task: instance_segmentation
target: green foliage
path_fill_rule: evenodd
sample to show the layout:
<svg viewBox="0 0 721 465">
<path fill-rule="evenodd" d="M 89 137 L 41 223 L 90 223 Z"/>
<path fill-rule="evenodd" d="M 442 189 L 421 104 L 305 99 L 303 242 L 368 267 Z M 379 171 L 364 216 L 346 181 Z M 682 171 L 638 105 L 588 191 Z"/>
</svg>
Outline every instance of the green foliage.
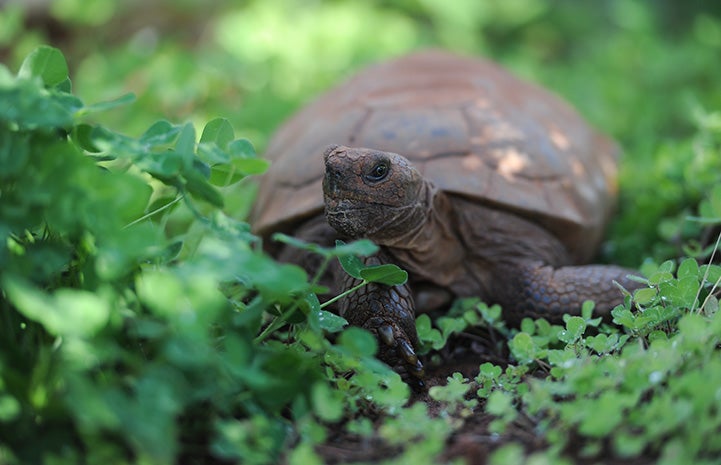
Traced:
<svg viewBox="0 0 721 465">
<path fill-rule="evenodd" d="M 213 457 L 260 464 L 276 462 L 289 436 L 289 426 L 335 421 L 370 404 L 393 412 L 406 403 L 410 392 L 397 374 L 373 358 L 377 341 L 368 333 L 355 327 L 342 332 L 345 320 L 322 309 L 313 291 L 317 288 L 301 268 L 278 263 L 257 250 L 248 226 L 223 214 L 223 189 L 263 170 L 268 163 L 256 158 L 251 144 L 236 138 L 228 121 L 218 118 L 207 123 L 199 139 L 192 124 L 177 125 L 160 120 L 136 138 L 81 120 L 85 115 L 127 102 L 127 98 L 88 107 L 72 94 L 64 57 L 57 49 L 41 47 L 28 56 L 16 76 L 0 67 L 0 131 L 2 168 L 0 172 L 0 269 L 2 324 L 0 343 L 0 430 L 3 463 L 51 462 L 56 463 L 98 462 L 110 458 L 116 463 L 172 463 Z M 373 253 L 373 244 L 355 243 L 321 251 L 328 260 L 354 253 Z M 394 267 L 390 274 L 358 269 L 364 280 L 405 281 Z M 301 452 L 323 436 L 309 433 Z M 324 335 L 340 332 L 334 345 Z"/>
<path fill-rule="evenodd" d="M 718 291 L 721 280 L 716 235 L 721 216 L 721 60 L 721 11 L 707 2 L 573 1 L 436 2 L 421 0 L 390 2 L 219 1 L 143 2 L 52 0 L 46 12 L 34 2 L 11 2 L 0 10 L 0 53 L 17 75 L 0 65 L 0 463 L 159 463 L 222 460 L 250 463 L 323 463 L 315 448 L 341 429 L 371 443 L 391 444 L 399 455 L 387 463 L 439 463 L 439 453 L 456 430 L 476 415 L 494 415 L 488 432 L 511 442 L 492 453 L 490 463 L 562 463 L 649 459 L 664 463 L 714 463 L 719 453 L 719 352 Z M 234 126 L 263 150 L 272 130 L 296 107 L 366 63 L 428 45 L 489 57 L 560 94 L 622 145 L 619 210 L 601 257 L 606 260 L 642 267 L 649 282 L 613 311 L 613 322 L 599 322 L 586 312 L 557 325 L 526 319 L 517 330 L 504 327 L 500 308 L 465 300 L 441 317 L 420 316 L 416 323 L 424 354 L 432 357 L 461 334 L 480 326 L 508 348 L 509 364 L 482 363 L 477 376 L 455 374 L 430 394 L 441 406 L 437 417 L 423 404 L 406 405 L 409 387 L 375 358 L 376 340 L 320 306 L 316 277 L 265 256 L 242 218 L 252 202 L 252 187 L 244 178 L 268 167 L 247 139 L 236 139 Z M 340 258 L 354 276 L 368 281 L 380 278 L 352 256 L 373 254 L 375 245 L 361 242 L 325 249 L 299 243 L 328 261 Z M 531 453 L 513 440 L 519 427 L 539 448 Z M 406 277 L 393 267 L 380 269 L 396 284 Z M 71 66 L 57 49 L 36 45 L 61 40 Z M 86 105 L 72 91 L 100 103 Z M 165 120 L 192 120 L 178 126 Z"/>
<path fill-rule="evenodd" d="M 685 259 L 676 267 L 670 261 L 650 270 L 649 287 L 636 290 L 634 297 L 614 310 L 614 320 L 620 326 L 607 326 L 591 316 L 593 305 L 585 305 L 581 316 L 566 316 L 564 326 L 550 325 L 543 320 L 525 320 L 518 331 L 507 342 L 516 363 L 505 368 L 483 362 L 474 381 L 483 410 L 496 418 L 488 425 L 491 432 L 502 433 L 514 422 L 530 423 L 535 434 L 549 442 L 548 449 L 525 458 L 521 450 L 510 444 L 494 453 L 491 463 L 517 456 L 517 463 L 557 463 L 566 451 L 578 447 L 579 437 L 583 442 L 582 455 L 590 459 L 600 454 L 617 458 L 658 457 L 659 463 L 704 462 L 718 456 L 721 445 L 716 439 L 721 418 L 716 390 L 720 357 L 721 317 L 713 296 L 720 271 L 716 265 L 699 267 L 693 259 Z M 467 397 L 472 385 L 460 376 L 453 376 L 445 387 L 431 390 L 432 398 L 451 403 L 450 409 L 475 409 L 476 403 Z M 547 372 L 546 376 L 526 376 L 539 370 Z"/>
<path fill-rule="evenodd" d="M 445 346 L 451 336 L 458 334 L 473 326 L 486 326 L 504 335 L 509 335 L 505 325 L 501 318 L 501 308 L 497 305 L 489 306 L 475 298 L 457 300 L 445 315 L 439 317 L 433 322 L 426 313 L 419 315 L 416 320 L 416 327 L 421 344 L 421 353 L 425 353 L 431 350 L 438 350 Z M 432 327 L 434 322 L 437 328 Z"/>
</svg>

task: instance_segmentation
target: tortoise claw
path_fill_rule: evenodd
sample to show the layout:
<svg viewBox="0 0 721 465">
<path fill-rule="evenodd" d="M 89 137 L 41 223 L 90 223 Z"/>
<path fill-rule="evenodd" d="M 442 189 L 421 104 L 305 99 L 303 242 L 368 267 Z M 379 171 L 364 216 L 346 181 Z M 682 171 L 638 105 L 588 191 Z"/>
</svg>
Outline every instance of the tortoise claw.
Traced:
<svg viewBox="0 0 721 465">
<path fill-rule="evenodd" d="M 393 328 L 389 325 L 385 325 L 378 328 L 378 333 L 380 340 L 387 345 L 392 347 L 395 343 L 394 332 Z"/>
<path fill-rule="evenodd" d="M 425 375 L 425 368 L 422 363 L 419 360 L 416 365 L 413 367 L 411 371 L 412 375 L 419 379 L 423 378 Z"/>
<path fill-rule="evenodd" d="M 425 373 L 423 364 L 419 359 L 412 346 L 406 339 L 396 339 L 394 328 L 390 325 L 386 324 L 381 326 L 377 329 L 379 339 L 385 344 L 390 347 L 397 347 L 398 353 L 401 357 L 409 366 L 409 371 L 417 378 L 422 378 Z"/>
<path fill-rule="evenodd" d="M 400 373 L 404 373 L 409 376 L 404 377 L 406 382 L 411 383 L 409 378 L 413 378 L 417 381 L 421 380 L 425 374 L 424 366 L 416 353 L 408 334 L 394 322 L 384 319 L 378 318 L 368 320 L 361 326 L 375 333 L 379 342 L 378 357 L 383 361 L 393 367 Z"/>
<path fill-rule="evenodd" d="M 399 343 L 399 351 L 403 358 L 407 362 L 411 365 L 415 365 L 419 362 L 418 358 L 413 349 L 411 345 L 405 340 L 401 340 Z"/>
<path fill-rule="evenodd" d="M 417 378 L 421 378 L 425 375 L 425 371 L 424 367 L 422 363 L 419 359 L 412 347 L 406 340 L 400 340 L 399 343 L 399 351 L 404 360 L 410 365 L 410 370 L 411 374 Z"/>
</svg>

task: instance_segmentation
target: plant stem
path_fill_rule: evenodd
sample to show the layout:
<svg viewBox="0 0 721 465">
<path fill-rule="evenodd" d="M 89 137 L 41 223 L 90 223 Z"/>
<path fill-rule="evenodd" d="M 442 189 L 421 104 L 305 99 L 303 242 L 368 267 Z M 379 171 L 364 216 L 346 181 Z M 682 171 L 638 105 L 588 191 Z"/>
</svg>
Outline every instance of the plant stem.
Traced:
<svg viewBox="0 0 721 465">
<path fill-rule="evenodd" d="M 341 298 L 355 291 L 368 284 L 368 281 L 364 280 L 361 283 L 355 286 L 336 296 L 320 305 L 321 309 L 335 302 Z"/>
<path fill-rule="evenodd" d="M 253 341 L 257 344 L 263 341 L 273 332 L 282 326 L 286 322 L 288 317 L 298 308 L 298 304 L 296 303 L 287 310 L 273 320 Z"/>
<path fill-rule="evenodd" d="M 701 290 L 703 283 L 707 280 L 710 268 L 713 262 L 714 256 L 718 248 L 721 241 L 721 233 L 719 233 L 711 256 L 709 259 L 709 263 L 703 277 L 703 281 L 699 287 L 694 303 L 698 300 Z M 698 311 L 700 313 L 706 305 L 713 294 L 715 290 L 719 285 L 721 281 L 721 275 L 713 285 L 711 290 L 705 299 L 703 303 L 699 306 Z"/>
<path fill-rule="evenodd" d="M 181 200 L 183 198 L 179 196 L 172 201 L 152 211 L 133 221 L 125 225 L 122 229 L 125 229 L 145 220 L 146 219 L 170 207 Z"/>
</svg>

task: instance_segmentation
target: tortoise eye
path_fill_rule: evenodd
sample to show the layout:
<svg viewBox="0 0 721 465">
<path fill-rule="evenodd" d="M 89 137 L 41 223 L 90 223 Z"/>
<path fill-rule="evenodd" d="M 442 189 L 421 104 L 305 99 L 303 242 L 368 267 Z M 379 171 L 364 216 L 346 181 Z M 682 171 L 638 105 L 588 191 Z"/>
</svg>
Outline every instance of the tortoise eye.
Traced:
<svg viewBox="0 0 721 465">
<path fill-rule="evenodd" d="M 389 170 L 388 165 L 384 160 L 380 162 L 376 163 L 366 175 L 367 179 L 372 182 L 377 182 L 383 180 L 387 175 Z"/>
</svg>

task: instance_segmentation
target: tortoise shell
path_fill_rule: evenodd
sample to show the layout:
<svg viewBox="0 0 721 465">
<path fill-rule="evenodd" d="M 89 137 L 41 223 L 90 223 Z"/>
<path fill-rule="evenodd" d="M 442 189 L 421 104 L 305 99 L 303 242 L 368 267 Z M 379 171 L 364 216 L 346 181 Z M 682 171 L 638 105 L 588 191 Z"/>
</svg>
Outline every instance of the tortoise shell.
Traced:
<svg viewBox="0 0 721 465">
<path fill-rule="evenodd" d="M 265 156 L 273 163 L 261 181 L 258 198 L 250 218 L 255 232 L 262 235 L 278 230 L 289 231 L 302 220 L 322 213 L 324 205 L 322 188 L 324 148 L 330 144 L 371 148 L 400 154 L 408 158 L 419 171 L 442 191 L 521 215 L 545 227 L 562 240 L 576 263 L 586 261 L 596 249 L 616 197 L 617 146 L 609 139 L 595 131 L 571 108 L 558 97 L 536 85 L 520 80 L 490 61 L 460 56 L 441 51 L 423 51 L 369 67 L 318 98 L 297 113 L 279 129 L 270 142 Z"/>
</svg>

